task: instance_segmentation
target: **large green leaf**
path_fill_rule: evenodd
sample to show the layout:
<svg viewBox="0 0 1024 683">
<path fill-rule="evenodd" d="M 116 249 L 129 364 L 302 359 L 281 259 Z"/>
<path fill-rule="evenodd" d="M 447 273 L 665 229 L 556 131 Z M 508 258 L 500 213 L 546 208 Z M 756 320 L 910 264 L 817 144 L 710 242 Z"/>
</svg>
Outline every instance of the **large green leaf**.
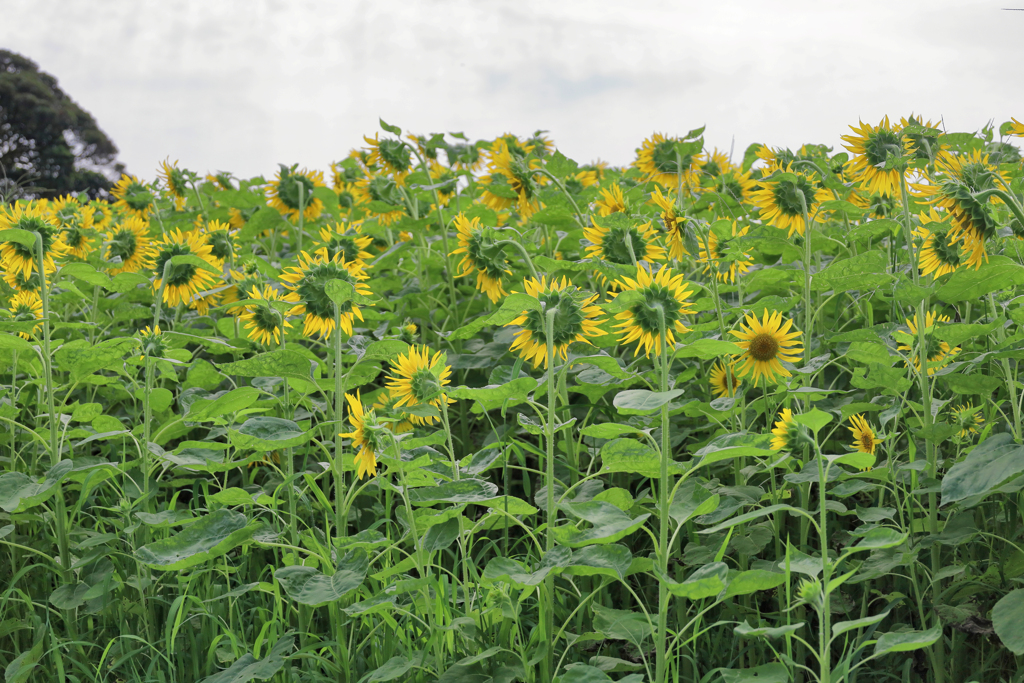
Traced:
<svg viewBox="0 0 1024 683">
<path fill-rule="evenodd" d="M 274 573 L 275 578 L 280 582 L 288 596 L 297 602 L 315 607 L 338 600 L 361 585 L 366 576 L 368 565 L 368 557 L 363 549 L 355 549 L 347 553 L 342 557 L 334 574 L 330 576 L 324 575 L 315 568 L 297 565 L 277 569 Z"/>
<path fill-rule="evenodd" d="M 606 638 L 614 640 L 625 640 L 637 645 L 652 634 L 653 630 L 652 624 L 645 615 L 640 613 L 606 607 L 596 603 L 591 606 L 594 614 L 594 629 Z"/>
<path fill-rule="evenodd" d="M 504 384 L 473 388 L 462 386 L 454 388 L 446 392 L 450 398 L 475 400 L 484 402 L 488 404 L 499 403 L 506 399 L 525 398 L 529 392 L 537 386 L 537 380 L 531 377 L 520 377 Z"/>
<path fill-rule="evenodd" d="M 295 422 L 281 418 L 265 416 L 257 416 L 249 419 L 237 429 L 229 429 L 228 433 L 229 439 L 236 448 L 244 450 L 255 450 L 263 452 L 295 447 L 307 443 L 312 433 L 302 430 Z"/>
<path fill-rule="evenodd" d="M 742 353 L 742 349 L 736 344 L 732 342 L 718 339 L 699 339 L 691 343 L 684 345 L 677 350 L 675 354 L 675 358 L 695 358 L 707 360 L 724 356 L 730 356 Z"/>
<path fill-rule="evenodd" d="M 684 393 L 682 389 L 676 389 L 665 392 L 654 392 L 647 390 L 641 389 L 639 390 L 628 390 L 620 392 L 614 397 L 613 404 L 619 413 L 640 415 L 650 413 L 660 408 Z"/>
<path fill-rule="evenodd" d="M 718 436 L 696 452 L 695 457 L 700 459 L 698 465 L 704 465 L 737 457 L 756 456 L 777 457 L 778 453 L 770 449 L 771 434 L 754 434 L 742 432 Z"/>
<path fill-rule="evenodd" d="M 719 595 L 726 588 L 728 581 L 728 567 L 722 562 L 714 562 L 697 569 L 684 581 L 677 583 L 666 577 L 659 577 L 659 580 L 665 583 L 670 593 L 678 597 L 682 597 L 691 600 L 699 600 Z"/>
<path fill-rule="evenodd" d="M 585 529 L 580 529 L 573 525 L 566 525 L 555 527 L 553 532 L 558 543 L 574 548 L 581 548 L 588 545 L 614 543 L 639 529 L 651 514 L 644 514 L 632 519 L 624 512 L 610 503 L 598 501 L 580 503 L 569 503 L 562 505 L 566 510 L 590 523 L 592 527 Z"/>
<path fill-rule="evenodd" d="M 953 303 L 966 300 L 976 300 L 992 292 L 1008 289 L 1014 286 L 1024 284 L 1024 267 L 1004 256 L 991 256 L 987 263 L 976 270 L 972 268 L 962 268 L 954 272 L 946 283 L 937 289 L 935 293 L 938 298 L 948 303 Z"/>
<path fill-rule="evenodd" d="M 183 570 L 221 556 L 241 545 L 248 543 L 260 525 L 256 523 L 249 523 L 242 513 L 221 509 L 200 518 L 175 535 L 143 546 L 136 551 L 136 557 L 149 567 L 162 570 Z"/>
<path fill-rule="evenodd" d="M 1024 589 L 1017 589 L 1010 592 L 998 601 L 993 608 L 992 615 L 994 630 L 1005 647 L 1015 654 L 1020 655 L 1024 654 Z"/>
<path fill-rule="evenodd" d="M 626 438 L 618 438 L 603 445 L 600 452 L 602 467 L 601 471 L 608 473 L 625 472 L 637 474 L 651 478 L 660 478 L 661 464 L 661 456 L 653 449 L 643 442 Z M 682 472 L 682 465 L 673 461 L 669 463 L 669 472 Z"/>
<path fill-rule="evenodd" d="M 252 387 L 240 387 L 227 392 L 215 399 L 198 399 L 189 405 L 185 418 L 190 422 L 196 422 L 216 419 L 221 416 L 233 413 L 248 407 L 259 399 L 260 392 Z"/>
<path fill-rule="evenodd" d="M 789 672 L 785 665 L 775 662 L 748 669 L 720 669 L 723 683 L 790 683 L 791 679 Z"/>
<path fill-rule="evenodd" d="M 815 275 L 812 280 L 812 289 L 819 292 L 829 290 L 841 291 L 874 289 L 891 281 L 893 276 L 886 273 L 888 265 L 885 251 L 872 250 L 847 259 L 834 261 L 827 267 Z"/>
<path fill-rule="evenodd" d="M 680 485 L 669 506 L 669 514 L 676 521 L 677 525 L 681 525 L 695 517 L 711 513 L 718 508 L 721 498 L 719 494 L 712 494 L 694 480 L 688 480 Z"/>
<path fill-rule="evenodd" d="M 93 344 L 85 340 L 75 340 L 64 345 L 54 353 L 54 358 L 60 368 L 68 372 L 72 380 L 78 380 L 98 370 L 120 366 L 124 354 L 140 349 L 140 342 L 132 338 L 116 338 L 106 340 Z"/>
<path fill-rule="evenodd" d="M 1002 483 L 1024 471 L 1024 446 L 1014 443 L 1011 435 L 1003 433 L 991 436 L 972 450 L 962 461 L 955 464 L 944 476 L 941 486 L 943 505 L 959 501 L 972 496 L 986 495 Z"/>
<path fill-rule="evenodd" d="M 254 679 L 266 680 L 272 677 L 284 666 L 286 654 L 291 651 L 294 645 L 294 636 L 286 635 L 278 640 L 265 658 L 258 660 L 250 653 L 245 654 L 233 663 L 228 669 L 203 679 L 199 683 L 246 683 Z"/>
<path fill-rule="evenodd" d="M 462 503 L 476 503 L 489 501 L 496 496 L 498 489 L 493 483 L 477 478 L 467 478 L 456 481 L 452 481 L 436 486 L 412 489 L 407 493 L 411 504 L 425 505 L 443 502 Z"/>
<path fill-rule="evenodd" d="M 741 572 L 729 580 L 726 592 L 726 598 L 738 595 L 745 595 L 764 590 L 770 590 L 785 583 L 786 575 L 781 572 L 775 572 L 759 569 L 754 569 Z"/>
<path fill-rule="evenodd" d="M 289 350 L 275 350 L 243 360 L 221 364 L 217 366 L 223 374 L 244 377 L 278 377 L 288 375 L 298 375 L 304 377 L 310 377 L 311 361 L 299 353 Z"/>
<path fill-rule="evenodd" d="M 55 492 L 59 491 L 59 484 L 72 470 L 74 466 L 71 460 L 67 459 L 59 462 L 53 467 L 40 479 L 34 478 L 19 472 L 8 472 L 0 477 L 0 508 L 9 513 L 23 512 L 36 506 L 50 498 Z"/>
<path fill-rule="evenodd" d="M 875 645 L 874 654 L 879 655 L 888 653 L 913 651 L 931 646 L 942 637 L 942 626 L 936 626 L 925 631 L 911 631 L 884 633 L 879 636 Z"/>
<path fill-rule="evenodd" d="M 449 336 L 450 340 L 472 339 L 484 328 L 490 326 L 503 326 L 515 319 L 525 311 L 539 309 L 540 303 L 536 298 L 524 293 L 511 293 L 503 302 L 498 311 L 487 317 L 482 316 L 457 329 Z"/>
<path fill-rule="evenodd" d="M 605 672 L 596 667 L 580 663 L 575 663 L 570 665 L 566 666 L 565 671 L 562 675 L 555 678 L 555 683 L 607 683 L 613 681 Z"/>
</svg>

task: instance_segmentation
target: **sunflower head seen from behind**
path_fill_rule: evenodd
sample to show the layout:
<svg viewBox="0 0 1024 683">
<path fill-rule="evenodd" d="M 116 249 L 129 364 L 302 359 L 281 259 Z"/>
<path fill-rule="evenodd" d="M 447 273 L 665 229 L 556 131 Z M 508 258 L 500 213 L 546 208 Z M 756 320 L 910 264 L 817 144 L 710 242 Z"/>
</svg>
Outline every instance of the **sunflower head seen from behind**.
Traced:
<svg viewBox="0 0 1024 683">
<path fill-rule="evenodd" d="M 0 230 L 13 228 L 35 233 L 41 238 L 44 268 L 46 274 L 54 272 L 56 268 L 55 260 L 65 257 L 68 252 L 68 247 L 56 219 L 37 203 L 28 203 L 20 202 L 6 207 L 0 206 Z M 38 271 L 37 256 L 34 242 L 27 246 L 15 240 L 0 242 L 0 261 L 7 272 L 19 272 L 26 276 Z"/>
<path fill-rule="evenodd" d="M 948 343 L 937 338 L 935 333 L 938 323 L 946 323 L 950 321 L 949 315 L 937 315 L 935 311 L 928 311 L 925 317 L 925 326 L 919 336 L 919 321 L 916 313 L 912 319 L 904 320 L 911 333 L 901 332 L 893 333 L 899 343 L 898 350 L 909 354 L 909 359 L 906 363 L 907 366 L 913 365 L 917 373 L 921 371 L 921 354 L 919 350 L 920 336 L 924 337 L 925 353 L 927 364 L 927 374 L 930 376 L 948 365 L 961 352 L 959 347 L 952 348 Z"/>
<path fill-rule="evenodd" d="M 655 132 L 650 138 L 644 140 L 633 165 L 644 175 L 646 180 L 655 182 L 667 188 L 676 189 L 681 185 L 684 191 L 696 189 L 700 183 L 700 172 L 705 162 L 703 154 L 699 152 L 700 144 L 694 144 L 696 151 L 680 152 L 677 148 L 678 143 L 686 144 L 682 138 L 670 137 Z"/>
<path fill-rule="evenodd" d="M 280 277 L 289 293 L 282 299 L 294 305 L 287 315 L 303 316 L 303 335 L 308 337 L 317 334 L 323 339 L 329 338 L 336 328 L 335 304 L 327 292 L 328 285 L 335 279 L 351 285 L 357 295 L 368 296 L 372 293 L 364 283 L 368 277 L 364 272 L 364 265 L 360 261 L 346 262 L 340 254 L 329 260 L 319 256 L 312 257 L 304 251 L 299 258 L 299 266 L 287 268 Z M 354 319 L 363 320 L 361 309 L 354 301 L 348 300 L 338 306 L 338 323 L 345 334 L 352 335 Z"/>
<path fill-rule="evenodd" d="M 384 452 L 388 445 L 390 436 L 386 425 L 379 421 L 374 408 L 364 409 L 359 392 L 355 395 L 349 394 L 344 395 L 350 408 L 348 418 L 352 432 L 338 434 L 343 437 L 352 439 L 352 446 L 356 451 L 354 458 L 358 479 L 376 475 L 377 454 Z"/>
<path fill-rule="evenodd" d="M 245 312 L 238 316 L 240 322 L 244 322 L 249 338 L 266 346 L 270 346 L 272 340 L 275 346 L 279 346 L 281 341 L 282 328 L 289 329 L 293 326 L 286 319 L 283 312 L 274 307 L 272 303 L 280 300 L 277 290 L 266 284 L 262 289 L 255 286 L 250 289 L 248 295 L 248 300 L 264 302 L 247 304 L 244 308 Z"/>
<path fill-rule="evenodd" d="M 446 363 L 446 356 L 440 352 L 432 353 L 426 346 L 418 348 L 412 346 L 406 354 L 400 354 L 397 359 L 391 361 L 392 368 L 388 376 L 386 387 L 394 401 L 393 408 L 429 405 L 441 410 L 442 402 L 455 403 L 444 395 L 444 387 L 450 383 L 451 368 Z M 437 420 L 433 417 L 409 414 L 408 419 L 413 425 L 431 425 Z"/>
<path fill-rule="evenodd" d="M 671 268 L 663 267 L 653 275 L 644 266 L 637 266 L 635 278 L 624 277 L 620 280 L 621 290 L 616 296 L 625 296 L 627 292 L 638 292 L 637 302 L 615 315 L 620 342 L 628 345 L 637 341 L 636 356 L 642 349 L 647 357 L 660 354 L 662 349 L 662 319 L 664 323 L 665 343 L 670 350 L 675 347 L 675 335 L 690 331 L 683 322 L 683 316 L 695 312 L 693 305 L 686 301 L 692 292 L 687 287 L 682 274 L 673 273 Z"/>
<path fill-rule="evenodd" d="M 28 322 L 43 319 L 42 300 L 38 291 L 23 291 L 16 292 L 10 301 L 8 309 L 14 322 Z M 30 340 L 32 335 L 37 334 L 42 328 L 42 323 L 33 326 L 31 333 L 25 332 L 18 332 L 19 336 L 26 340 Z"/>
<path fill-rule="evenodd" d="M 453 219 L 458 235 L 458 247 L 452 251 L 452 256 L 462 254 L 457 277 L 476 276 L 476 288 L 488 296 L 489 300 L 494 304 L 507 295 L 502 282 L 503 276 L 511 273 L 508 267 L 508 262 L 501 250 L 491 253 L 487 249 L 490 245 L 486 237 L 484 228 L 477 217 L 469 219 L 461 212 Z"/>
<path fill-rule="evenodd" d="M 155 200 L 152 190 L 134 176 L 123 175 L 110 191 L 111 195 L 117 198 L 114 206 L 129 215 L 133 215 L 144 220 L 148 220 L 149 216 L 155 209 Z"/>
<path fill-rule="evenodd" d="M 559 281 L 554 278 L 549 282 L 545 276 L 538 280 L 531 278 L 524 280 L 525 293 L 537 300 L 539 304 L 537 308 L 525 310 L 507 325 L 521 327 L 509 349 L 517 354 L 535 368 L 541 365 L 547 368 L 550 361 L 547 350 L 548 337 L 546 329 L 547 311 L 554 311 L 552 346 L 554 356 L 566 360 L 568 346 L 574 342 L 587 342 L 601 334 L 599 317 L 602 311 L 593 304 L 597 297 L 577 288 L 564 277 Z"/>
<path fill-rule="evenodd" d="M 149 224 L 144 220 L 136 216 L 128 216 L 116 224 L 110 226 L 104 235 L 103 240 L 106 247 L 102 257 L 114 266 L 109 271 L 110 275 L 116 275 L 124 272 L 133 273 L 153 267 L 153 260 L 157 253 L 149 234 Z"/>
<path fill-rule="evenodd" d="M 806 206 L 807 217 L 812 219 L 818 211 L 821 202 L 832 199 L 832 195 L 826 188 L 817 186 L 814 178 L 793 168 L 792 162 L 784 167 L 775 166 L 770 168 L 769 178 L 760 182 L 762 188 L 752 193 L 751 200 L 759 209 L 761 220 L 777 228 L 787 230 L 790 238 L 795 233 L 803 236 L 806 229 L 804 210 Z M 771 178 L 775 171 L 782 172 L 787 176 Z"/>
<path fill-rule="evenodd" d="M 301 209 L 305 220 L 312 220 L 320 216 L 324 207 L 323 202 L 313 194 L 317 187 L 326 187 L 322 171 L 299 170 L 297 164 L 290 167 L 281 164 L 279 170 L 267 189 L 268 204 L 284 216 L 297 220 Z"/>
<path fill-rule="evenodd" d="M 172 307 L 182 304 L 195 306 L 201 314 L 205 314 L 209 304 L 205 297 L 199 297 L 201 293 L 214 287 L 218 279 L 216 273 L 218 267 L 212 255 L 212 248 L 205 236 L 197 231 L 182 232 L 176 228 L 165 233 L 163 239 L 155 244 L 156 254 L 154 259 L 155 279 L 153 285 L 154 291 L 159 291 L 163 285 L 163 302 Z M 194 256 L 210 264 L 208 269 L 192 263 L 183 263 L 175 264 L 172 259 L 176 256 Z"/>
<path fill-rule="evenodd" d="M 158 176 L 169 197 L 173 202 L 175 211 L 182 211 L 185 207 L 187 200 L 186 191 L 189 178 L 186 171 L 178 167 L 178 161 L 170 162 L 166 159 L 159 164 Z"/>
<path fill-rule="evenodd" d="M 712 273 L 720 282 L 734 283 L 737 277 L 746 273 L 752 264 L 751 255 L 745 252 L 739 252 L 738 245 L 735 247 L 740 255 L 730 254 L 731 249 L 734 240 L 747 234 L 749 230 L 749 224 L 738 229 L 735 221 L 731 221 L 731 231 L 727 232 L 713 226 L 707 233 L 706 238 L 698 238 L 700 248 L 697 262 L 704 264 L 703 273 L 708 274 Z M 723 231 L 730 236 L 725 239 L 718 237 Z"/>
<path fill-rule="evenodd" d="M 903 136 L 899 126 L 891 126 L 887 115 L 876 127 L 859 121 L 859 127 L 849 126 L 856 135 L 846 135 L 841 138 L 848 143 L 845 148 L 853 154 L 848 166 L 852 174 L 869 193 L 892 197 L 900 191 L 903 169 L 887 167 L 887 162 L 906 158 L 913 153 L 913 141 Z"/>
</svg>

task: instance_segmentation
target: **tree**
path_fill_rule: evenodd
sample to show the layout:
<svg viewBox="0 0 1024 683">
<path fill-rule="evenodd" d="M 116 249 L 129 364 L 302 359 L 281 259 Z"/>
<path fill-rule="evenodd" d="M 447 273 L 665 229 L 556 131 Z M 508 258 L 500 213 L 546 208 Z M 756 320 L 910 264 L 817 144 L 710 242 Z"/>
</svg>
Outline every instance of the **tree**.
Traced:
<svg viewBox="0 0 1024 683">
<path fill-rule="evenodd" d="M 49 197 L 84 191 L 94 197 L 104 195 L 123 170 L 123 165 L 115 161 L 118 151 L 115 145 L 97 125 L 92 116 L 80 107 L 60 89 L 55 78 L 39 69 L 36 63 L 15 53 L 0 49 L 0 196 L 12 197 L 30 195 Z"/>
</svg>

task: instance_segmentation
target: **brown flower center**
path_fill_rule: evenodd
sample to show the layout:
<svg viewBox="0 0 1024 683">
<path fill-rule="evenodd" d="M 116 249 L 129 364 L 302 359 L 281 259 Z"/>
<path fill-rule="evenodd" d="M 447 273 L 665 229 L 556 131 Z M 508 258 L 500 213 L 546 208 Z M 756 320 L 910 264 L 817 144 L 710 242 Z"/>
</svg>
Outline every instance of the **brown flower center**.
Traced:
<svg viewBox="0 0 1024 683">
<path fill-rule="evenodd" d="M 873 453 L 874 447 L 874 443 L 873 436 L 869 433 L 866 432 L 861 434 L 860 439 L 860 444 L 864 452 L 869 453 Z"/>
<path fill-rule="evenodd" d="M 748 349 L 751 356 L 757 361 L 763 362 L 773 360 L 778 354 L 780 346 L 777 340 L 773 335 L 766 332 L 760 332 L 750 341 Z"/>
</svg>

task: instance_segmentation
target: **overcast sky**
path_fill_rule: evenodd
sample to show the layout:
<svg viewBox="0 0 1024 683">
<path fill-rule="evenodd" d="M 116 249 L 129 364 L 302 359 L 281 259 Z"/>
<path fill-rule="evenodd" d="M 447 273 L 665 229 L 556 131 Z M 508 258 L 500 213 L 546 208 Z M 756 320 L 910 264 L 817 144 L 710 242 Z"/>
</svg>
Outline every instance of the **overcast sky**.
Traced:
<svg viewBox="0 0 1024 683">
<path fill-rule="evenodd" d="M 617 165 L 632 162 L 637 147 L 654 131 L 676 135 L 706 124 L 706 145 L 728 151 L 734 140 L 736 158 L 752 142 L 794 147 L 809 141 L 838 146 L 849 125 L 915 113 L 944 122 L 948 131 L 975 131 L 987 122 L 1024 118 L 1024 11 L 1002 11 L 1002 7 L 1024 7 L 1024 0 L 863 0 L 858 2 L 707 0 L 669 2 L 486 0 L 338 0 L 333 2 L 297 0 L 0 0 L 0 46 L 32 58 L 93 116 L 118 147 L 129 170 L 150 180 L 166 156 L 197 172 L 224 170 L 243 176 L 273 173 L 278 162 L 324 169 L 378 130 L 377 117 L 415 133 L 463 131 L 473 139 L 545 129 L 563 153 L 584 163 L 599 158 Z"/>
</svg>

